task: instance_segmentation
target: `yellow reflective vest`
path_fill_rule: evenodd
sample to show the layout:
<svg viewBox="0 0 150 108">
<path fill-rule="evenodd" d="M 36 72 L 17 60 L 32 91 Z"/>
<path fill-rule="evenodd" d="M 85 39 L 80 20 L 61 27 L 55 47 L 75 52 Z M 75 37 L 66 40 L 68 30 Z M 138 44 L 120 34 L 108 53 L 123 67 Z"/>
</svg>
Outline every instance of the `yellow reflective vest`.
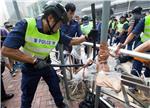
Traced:
<svg viewBox="0 0 150 108">
<path fill-rule="evenodd" d="M 43 59 L 47 57 L 53 48 L 55 48 L 59 40 L 60 36 L 59 30 L 55 33 L 51 35 L 40 33 L 42 32 L 39 32 L 37 27 L 36 26 L 36 22 L 35 18 L 30 18 L 26 19 L 27 21 L 27 28 L 25 36 L 25 44 L 23 48 L 21 49 L 25 54 L 33 56 L 39 58 Z"/>
<path fill-rule="evenodd" d="M 149 15 L 145 17 L 145 20 L 144 31 L 141 37 L 141 41 L 144 42 L 150 40 L 150 15 Z"/>
</svg>

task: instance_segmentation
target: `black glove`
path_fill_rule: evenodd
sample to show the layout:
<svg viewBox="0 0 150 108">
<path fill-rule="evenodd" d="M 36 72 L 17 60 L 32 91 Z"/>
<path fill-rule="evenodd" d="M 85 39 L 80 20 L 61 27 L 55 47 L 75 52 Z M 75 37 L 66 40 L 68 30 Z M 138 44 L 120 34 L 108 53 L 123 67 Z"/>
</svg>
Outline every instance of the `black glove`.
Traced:
<svg viewBox="0 0 150 108">
<path fill-rule="evenodd" d="M 87 38 L 86 36 L 86 40 L 89 41 L 93 41 L 97 39 L 98 34 L 98 30 L 94 29 L 92 29 L 89 33 Z"/>
<path fill-rule="evenodd" d="M 34 68 L 37 69 L 42 69 L 49 66 L 49 65 L 46 60 L 39 59 L 37 58 L 34 63 Z"/>
</svg>

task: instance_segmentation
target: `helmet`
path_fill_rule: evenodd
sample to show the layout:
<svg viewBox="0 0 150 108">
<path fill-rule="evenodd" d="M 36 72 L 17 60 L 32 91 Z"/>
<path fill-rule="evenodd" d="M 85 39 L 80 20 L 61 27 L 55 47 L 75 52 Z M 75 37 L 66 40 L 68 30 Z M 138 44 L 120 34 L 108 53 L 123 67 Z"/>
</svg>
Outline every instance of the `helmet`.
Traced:
<svg viewBox="0 0 150 108">
<path fill-rule="evenodd" d="M 134 13 L 141 14 L 142 10 L 142 7 L 138 6 L 134 7 L 134 9 L 130 12 Z"/>
<path fill-rule="evenodd" d="M 114 19 L 115 19 L 115 16 L 112 16 L 109 18 Z"/>
<path fill-rule="evenodd" d="M 126 20 L 126 14 L 124 14 L 119 18 L 122 19 L 120 18 L 125 18 Z"/>
<path fill-rule="evenodd" d="M 10 22 L 5 22 L 4 24 L 5 28 L 13 28 L 13 26 L 14 25 L 10 24 Z"/>
<path fill-rule="evenodd" d="M 51 14 L 52 14 L 55 19 L 55 20 L 59 21 L 60 20 L 64 23 L 68 22 L 67 12 L 66 11 L 64 7 L 59 3 L 52 1 L 48 1 L 44 7 L 43 8 L 43 12 L 45 16 L 47 16 Z"/>
<path fill-rule="evenodd" d="M 82 21 L 88 21 L 89 19 L 90 18 L 86 15 L 85 14 L 82 18 Z"/>
</svg>

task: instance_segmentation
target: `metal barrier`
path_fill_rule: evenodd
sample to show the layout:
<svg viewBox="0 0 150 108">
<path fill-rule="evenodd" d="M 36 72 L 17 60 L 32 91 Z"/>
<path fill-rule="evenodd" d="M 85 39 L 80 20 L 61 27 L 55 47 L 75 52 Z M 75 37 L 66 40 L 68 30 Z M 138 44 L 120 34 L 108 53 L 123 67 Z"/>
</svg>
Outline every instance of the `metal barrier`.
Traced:
<svg viewBox="0 0 150 108">
<path fill-rule="evenodd" d="M 123 93 L 124 97 L 124 101 L 121 102 L 125 103 L 125 107 L 127 108 L 133 105 L 132 104 L 132 103 L 129 102 L 127 94 L 129 95 L 141 105 L 139 106 L 145 107 L 143 108 L 148 108 L 148 105 L 142 104 L 144 103 L 133 95 L 135 94 L 130 93 L 126 88 L 125 90 L 124 85 L 129 86 L 135 86 L 139 89 L 146 92 L 148 94 L 150 93 L 150 91 L 149 93 L 150 88 L 145 85 L 143 81 L 137 78 L 133 78 L 132 76 L 127 75 L 123 75 L 121 76 L 122 78 L 121 82 L 122 84 L 122 88 L 121 86 Z M 150 60 L 150 54 L 142 53 L 128 50 L 124 49 L 120 49 L 120 52 L 123 54 L 129 55 L 130 56 L 137 57 L 145 59 Z M 95 108 L 98 108 L 98 103 L 99 97 L 102 91 L 101 92 L 101 88 L 100 86 L 96 86 L 96 91 L 95 104 Z M 83 42 L 82 44 L 84 45 L 93 46 L 93 43 L 87 42 Z M 110 50 L 115 51 L 116 51 L 116 48 L 114 47 L 109 47 Z M 98 49 L 100 45 L 98 44 L 96 44 L 96 46 Z"/>
<path fill-rule="evenodd" d="M 145 59 L 150 60 L 150 54 L 142 53 L 128 50 L 124 49 L 120 49 L 120 52 L 123 54 L 132 55 L 130 56 L 139 57 Z M 82 44 L 84 45 L 93 46 L 93 43 L 87 42 L 83 42 Z M 116 51 L 116 48 L 114 47 L 108 47 L 110 50 L 115 51 Z M 100 44 L 96 44 L 96 47 L 99 48 Z"/>
</svg>

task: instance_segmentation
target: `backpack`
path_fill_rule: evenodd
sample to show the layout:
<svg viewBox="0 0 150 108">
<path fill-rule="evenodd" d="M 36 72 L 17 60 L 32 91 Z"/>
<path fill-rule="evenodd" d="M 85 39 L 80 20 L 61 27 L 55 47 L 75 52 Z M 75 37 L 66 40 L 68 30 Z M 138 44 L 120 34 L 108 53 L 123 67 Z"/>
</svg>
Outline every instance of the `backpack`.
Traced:
<svg viewBox="0 0 150 108">
<path fill-rule="evenodd" d="M 86 95 L 84 100 L 83 101 L 79 103 L 79 108 L 94 108 L 95 99 L 95 95 L 92 93 L 88 91 Z M 100 100 L 99 99 L 99 104 L 98 108 L 109 108 L 107 105 Z"/>
</svg>

